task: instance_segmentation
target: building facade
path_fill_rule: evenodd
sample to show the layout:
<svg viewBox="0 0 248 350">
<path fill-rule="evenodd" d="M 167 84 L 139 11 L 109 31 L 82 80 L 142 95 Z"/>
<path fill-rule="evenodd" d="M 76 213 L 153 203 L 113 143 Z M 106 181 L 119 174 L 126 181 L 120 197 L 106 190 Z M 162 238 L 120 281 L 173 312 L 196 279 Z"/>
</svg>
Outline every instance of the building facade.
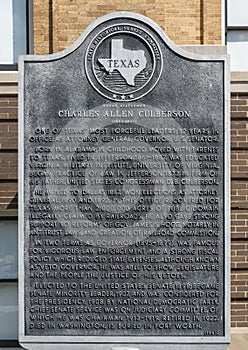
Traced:
<svg viewBox="0 0 248 350">
<path fill-rule="evenodd" d="M 229 350 L 242 350 L 247 348 L 248 340 L 248 58 L 248 18 L 247 14 L 248 6 L 246 0 L 138 0 L 134 1 L 124 0 L 119 4 L 114 0 L 1 0 L 0 5 L 0 37 L 4 39 L 0 44 L 0 349 L 7 347 L 18 348 L 18 321 L 17 288 L 18 275 L 17 268 L 17 252 L 18 238 L 17 234 L 18 212 L 18 169 L 17 165 L 18 149 L 18 75 L 17 56 L 23 53 L 50 54 L 65 49 L 75 41 L 89 24 L 99 17 L 115 11 L 130 11 L 139 13 L 150 18 L 158 24 L 175 44 L 181 45 L 187 50 L 196 50 L 200 52 L 216 53 L 228 51 L 231 56 L 231 242 L 232 246 L 231 267 L 231 322 L 232 342 Z"/>
</svg>

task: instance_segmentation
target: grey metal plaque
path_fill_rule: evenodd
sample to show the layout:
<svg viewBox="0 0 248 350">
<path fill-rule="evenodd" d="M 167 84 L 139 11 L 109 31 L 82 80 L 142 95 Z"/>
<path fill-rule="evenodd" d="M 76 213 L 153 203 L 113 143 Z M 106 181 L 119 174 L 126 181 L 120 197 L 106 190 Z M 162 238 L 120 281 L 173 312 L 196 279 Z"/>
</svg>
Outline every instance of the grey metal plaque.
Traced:
<svg viewBox="0 0 248 350">
<path fill-rule="evenodd" d="M 20 342 L 28 349 L 49 349 L 55 347 L 90 349 L 191 349 L 198 347 L 224 348 L 229 340 L 229 154 L 229 125 L 227 101 L 228 70 L 226 56 L 201 56 L 188 53 L 175 46 L 155 23 L 143 16 L 121 12 L 100 18 L 89 27 L 72 47 L 58 54 L 47 56 L 23 56 L 20 60 L 20 175 L 20 225 Z"/>
</svg>

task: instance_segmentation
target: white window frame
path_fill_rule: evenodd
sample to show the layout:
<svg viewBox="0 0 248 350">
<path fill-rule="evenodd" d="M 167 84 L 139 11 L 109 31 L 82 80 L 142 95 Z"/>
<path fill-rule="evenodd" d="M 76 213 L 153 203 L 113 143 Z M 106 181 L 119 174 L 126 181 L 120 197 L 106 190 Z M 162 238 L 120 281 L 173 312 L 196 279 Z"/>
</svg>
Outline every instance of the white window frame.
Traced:
<svg viewBox="0 0 248 350">
<path fill-rule="evenodd" d="M 23 54 L 27 53 L 32 54 L 33 52 L 33 0 L 26 0 L 26 28 L 25 26 L 26 32 L 26 52 L 23 52 Z M 0 71 L 14 71 L 18 69 L 18 62 L 0 62 Z M 19 0 L 14 0 L 17 1 Z"/>
<path fill-rule="evenodd" d="M 231 71 L 248 71 L 248 61 L 246 57 L 248 57 L 248 18 L 247 14 L 248 10 L 248 2 L 247 0 L 226 0 L 226 39 L 227 51 L 231 58 Z M 232 16 L 229 14 L 232 10 Z M 232 1 L 232 5 L 229 4 Z M 235 41 L 235 37 L 237 38 Z"/>
</svg>

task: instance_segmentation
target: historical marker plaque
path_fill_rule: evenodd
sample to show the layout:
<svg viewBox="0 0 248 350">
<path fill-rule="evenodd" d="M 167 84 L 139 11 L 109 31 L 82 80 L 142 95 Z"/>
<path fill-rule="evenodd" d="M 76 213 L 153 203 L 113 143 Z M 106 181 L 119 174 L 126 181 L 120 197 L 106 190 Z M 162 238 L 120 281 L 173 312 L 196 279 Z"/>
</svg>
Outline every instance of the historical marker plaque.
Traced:
<svg viewBox="0 0 248 350">
<path fill-rule="evenodd" d="M 195 344 L 211 344 L 212 348 L 223 347 L 228 341 L 229 311 L 228 266 L 229 240 L 228 185 L 228 153 L 224 147 L 229 145 L 226 99 L 227 73 L 225 57 L 194 56 L 173 45 L 159 28 L 147 18 L 129 13 L 118 13 L 101 18 L 92 25 L 72 47 L 61 53 L 49 56 L 24 56 L 20 61 L 21 76 L 20 107 L 20 303 L 20 342 L 27 348 L 38 349 L 40 345 L 91 348 L 111 349 L 119 346 L 155 349 L 180 346 L 194 348 Z"/>
</svg>

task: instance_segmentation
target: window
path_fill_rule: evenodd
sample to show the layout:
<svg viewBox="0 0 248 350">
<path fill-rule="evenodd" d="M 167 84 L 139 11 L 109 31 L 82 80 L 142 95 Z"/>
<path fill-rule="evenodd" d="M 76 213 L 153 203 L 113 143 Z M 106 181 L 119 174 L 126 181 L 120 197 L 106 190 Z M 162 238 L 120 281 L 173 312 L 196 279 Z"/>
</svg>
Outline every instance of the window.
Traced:
<svg viewBox="0 0 248 350">
<path fill-rule="evenodd" d="M 18 311 L 17 282 L 13 282 L 9 283 L 5 282 L 0 284 L 0 344 L 2 339 L 5 341 L 9 340 L 18 340 Z"/>
<path fill-rule="evenodd" d="M 9 218 L 8 220 L 4 219 L 0 221 L 0 297 L 0 346 L 4 343 L 11 344 L 11 341 L 16 341 L 18 338 L 18 317 L 17 276 L 18 272 L 17 271 L 18 252 L 17 245 L 18 247 L 17 220 Z"/>
<path fill-rule="evenodd" d="M 248 24 L 247 14 L 248 6 L 247 0 L 228 0 L 228 11 L 227 15 L 228 19 L 228 26 L 233 26 L 231 27 L 238 26 L 247 26 Z"/>
<path fill-rule="evenodd" d="M 0 250 L 0 280 L 4 280 L 17 279 L 17 263 L 18 259 L 17 254 L 17 226 L 16 221 L 12 220 L 8 221 L 0 221 L 0 237 L 1 241 Z"/>
<path fill-rule="evenodd" d="M 30 22 L 31 0 L 0 0 L 0 39 L 1 37 L 0 46 L 0 62 L 1 68 L 11 69 L 11 66 L 16 65 L 18 61 L 18 56 L 21 54 L 30 53 L 30 38 L 28 34 L 30 27 Z"/>
<path fill-rule="evenodd" d="M 248 0 L 228 0 L 227 3 L 228 4 L 227 11 L 227 48 L 228 52 L 231 56 L 231 71 L 248 71 L 248 59 L 247 61 L 248 53 L 248 15 L 247 17 L 248 9 Z"/>
</svg>

